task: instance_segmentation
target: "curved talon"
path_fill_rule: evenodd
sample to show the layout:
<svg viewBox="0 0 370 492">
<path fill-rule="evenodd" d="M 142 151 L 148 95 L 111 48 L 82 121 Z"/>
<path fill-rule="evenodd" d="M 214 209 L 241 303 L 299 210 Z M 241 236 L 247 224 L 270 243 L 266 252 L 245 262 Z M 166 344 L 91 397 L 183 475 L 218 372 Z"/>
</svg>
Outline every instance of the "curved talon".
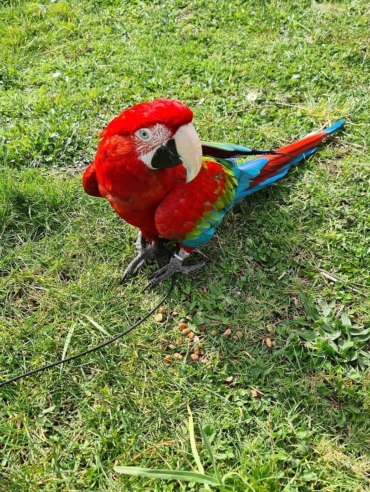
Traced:
<svg viewBox="0 0 370 492">
<path fill-rule="evenodd" d="M 120 281 L 121 285 L 129 276 L 134 275 L 136 274 L 141 267 L 145 262 L 146 259 L 151 257 L 149 255 L 145 256 L 144 254 L 139 254 L 133 259 L 125 270 L 122 277 Z"/>
<path fill-rule="evenodd" d="M 205 266 L 206 264 L 204 261 L 197 264 L 188 266 L 184 266 L 181 259 L 177 256 L 173 256 L 167 265 L 151 274 L 149 278 L 150 280 L 143 290 L 144 291 L 151 288 L 167 279 L 171 277 L 176 273 L 189 273 L 197 270 Z"/>
<path fill-rule="evenodd" d="M 163 247 L 165 241 L 159 239 L 151 244 L 148 244 L 141 232 L 139 232 L 136 242 L 136 247 L 138 251 L 137 255 L 129 264 L 125 270 L 123 276 L 120 281 L 121 285 L 130 275 L 135 275 L 144 264 L 148 260 L 150 260 L 163 257 L 164 254 L 169 253 Z"/>
</svg>

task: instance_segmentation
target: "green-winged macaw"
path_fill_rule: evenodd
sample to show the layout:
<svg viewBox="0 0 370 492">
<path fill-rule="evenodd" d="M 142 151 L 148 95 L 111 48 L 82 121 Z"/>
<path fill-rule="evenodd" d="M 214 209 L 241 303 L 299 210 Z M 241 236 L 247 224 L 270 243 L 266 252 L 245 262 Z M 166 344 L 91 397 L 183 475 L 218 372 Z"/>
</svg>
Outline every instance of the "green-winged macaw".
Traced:
<svg viewBox="0 0 370 492">
<path fill-rule="evenodd" d="M 194 248 L 202 247 L 210 241 L 222 219 L 230 208 L 246 196 L 272 184 L 286 174 L 291 165 L 296 164 L 313 153 L 324 139 L 343 127 L 344 120 L 275 151 L 258 151 L 238 145 L 201 142 L 192 123 L 193 113 L 189 108 L 177 100 L 158 99 L 136 105 L 126 110 L 110 122 L 100 135 L 101 139 L 94 161 L 88 166 L 83 175 L 83 186 L 87 194 L 107 199 L 120 217 L 140 230 L 136 244 L 138 253 L 125 270 L 123 279 L 136 272 L 146 260 L 158 257 L 164 240 L 172 241 L 177 247 L 168 264 L 153 274 L 148 286 L 152 286 L 170 277 L 177 272 L 190 272 L 202 267 L 204 263 L 188 266 L 182 264 Z M 261 153 L 260 157 L 237 164 L 236 158 Z"/>
</svg>

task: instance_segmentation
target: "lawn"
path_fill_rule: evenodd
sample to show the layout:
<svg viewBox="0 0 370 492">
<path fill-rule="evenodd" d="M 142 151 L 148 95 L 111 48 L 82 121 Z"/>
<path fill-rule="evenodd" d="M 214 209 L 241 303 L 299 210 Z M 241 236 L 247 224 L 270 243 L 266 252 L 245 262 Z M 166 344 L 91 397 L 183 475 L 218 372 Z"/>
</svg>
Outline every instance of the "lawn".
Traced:
<svg viewBox="0 0 370 492">
<path fill-rule="evenodd" d="M 169 281 L 149 292 L 141 292 L 154 265 L 147 265 L 138 276 L 120 286 L 119 277 L 134 255 L 135 230 L 120 220 L 107 202 L 87 196 L 81 186 L 81 174 L 94 155 L 100 130 L 123 109 L 138 102 L 157 97 L 178 98 L 195 110 L 194 123 L 203 140 L 238 142 L 251 147 L 275 148 L 344 117 L 346 128 L 311 158 L 274 186 L 248 198 L 229 213 L 211 244 L 193 257 L 207 260 L 207 267 L 190 276 L 178 276 L 175 288 L 162 310 L 124 338 L 93 354 L 0 388 L 0 489 L 6 491 L 137 491 L 206 490 L 203 485 L 175 480 L 169 481 L 118 474 L 116 466 L 192 471 L 199 470 L 192 435 L 206 473 L 212 473 L 212 462 L 201 432 L 208 436 L 226 490 L 266 492 L 279 491 L 366 491 L 370 489 L 370 369 L 368 364 L 370 321 L 370 143 L 369 120 L 370 92 L 370 8 L 361 0 L 304 1 L 98 0 L 45 1 L 5 0 L 0 2 L 0 112 L 0 381 L 91 347 L 124 330 L 155 306 L 168 290 Z M 190 360 L 191 347 L 178 331 L 182 317 L 202 343 L 203 363 Z"/>
</svg>

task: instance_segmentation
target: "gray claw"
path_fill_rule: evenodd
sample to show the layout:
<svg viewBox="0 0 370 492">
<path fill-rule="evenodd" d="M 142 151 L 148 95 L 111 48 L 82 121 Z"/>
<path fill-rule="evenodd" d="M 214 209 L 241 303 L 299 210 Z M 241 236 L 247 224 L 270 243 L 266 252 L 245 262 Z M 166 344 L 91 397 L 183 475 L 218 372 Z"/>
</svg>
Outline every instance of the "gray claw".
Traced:
<svg viewBox="0 0 370 492">
<path fill-rule="evenodd" d="M 149 278 L 150 280 L 143 290 L 144 291 L 151 288 L 167 279 L 171 277 L 176 273 L 189 273 L 198 270 L 206 265 L 205 261 L 194 265 L 186 266 L 182 264 L 183 259 L 177 255 L 174 255 L 171 259 L 169 263 L 162 268 L 154 272 Z"/>
<path fill-rule="evenodd" d="M 122 278 L 120 282 L 122 284 L 130 275 L 135 275 L 144 264 L 147 260 L 151 260 L 163 257 L 164 254 L 168 253 L 163 247 L 164 241 L 159 239 L 151 244 L 148 244 L 141 232 L 139 232 L 136 242 L 136 248 L 138 252 L 137 256 L 132 260 L 125 270 Z"/>
</svg>

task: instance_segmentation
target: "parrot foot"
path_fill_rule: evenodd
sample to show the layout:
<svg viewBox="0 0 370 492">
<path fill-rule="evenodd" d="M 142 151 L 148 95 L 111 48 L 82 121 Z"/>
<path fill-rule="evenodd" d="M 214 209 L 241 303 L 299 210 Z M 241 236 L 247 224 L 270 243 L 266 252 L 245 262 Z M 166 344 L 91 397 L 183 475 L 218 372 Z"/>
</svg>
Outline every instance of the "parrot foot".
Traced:
<svg viewBox="0 0 370 492">
<path fill-rule="evenodd" d="M 143 290 L 144 291 L 153 287 L 173 276 L 176 273 L 189 273 L 197 270 L 205 266 L 206 264 L 204 261 L 194 265 L 186 266 L 182 264 L 184 259 L 190 255 L 186 251 L 180 248 L 179 252 L 174 254 L 169 263 L 162 268 L 154 272 L 149 278 L 150 280 Z"/>
<path fill-rule="evenodd" d="M 149 245 L 140 231 L 136 241 L 136 248 L 138 252 L 137 256 L 132 260 L 125 270 L 122 278 L 120 282 L 122 284 L 130 275 L 135 275 L 147 260 L 151 260 L 163 257 L 164 256 L 168 256 L 168 251 L 164 247 L 164 245 L 167 241 L 160 238 L 156 241 Z"/>
</svg>

